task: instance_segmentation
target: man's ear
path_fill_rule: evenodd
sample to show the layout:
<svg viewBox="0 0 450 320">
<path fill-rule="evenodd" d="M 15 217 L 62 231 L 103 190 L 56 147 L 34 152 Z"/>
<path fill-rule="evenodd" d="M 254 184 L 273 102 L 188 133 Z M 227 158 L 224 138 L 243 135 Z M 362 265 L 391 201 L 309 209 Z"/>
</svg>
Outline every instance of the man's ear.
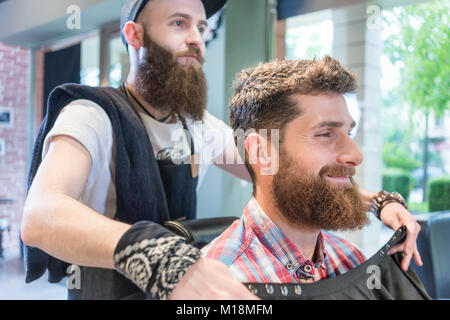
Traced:
<svg viewBox="0 0 450 320">
<path fill-rule="evenodd" d="M 123 28 L 122 32 L 123 32 L 125 38 L 128 44 L 129 45 L 133 47 L 138 51 L 144 45 L 143 36 L 143 29 L 144 31 L 142 24 L 136 23 L 132 21 L 128 21 Z"/>
<path fill-rule="evenodd" d="M 267 135 L 264 136 L 257 133 L 250 133 L 246 138 L 245 142 L 245 146 L 248 156 L 249 165 L 253 165 L 260 175 L 272 175 L 276 173 L 278 169 L 278 158 L 277 154 L 278 150 L 278 146 L 272 146 L 271 142 L 268 140 Z"/>
</svg>

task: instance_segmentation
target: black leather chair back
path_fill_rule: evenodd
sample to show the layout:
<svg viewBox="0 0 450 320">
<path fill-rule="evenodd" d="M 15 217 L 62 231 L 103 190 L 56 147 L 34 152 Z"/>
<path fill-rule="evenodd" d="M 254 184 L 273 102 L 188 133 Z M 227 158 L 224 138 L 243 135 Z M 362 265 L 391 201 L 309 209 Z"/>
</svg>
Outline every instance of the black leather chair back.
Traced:
<svg viewBox="0 0 450 320">
<path fill-rule="evenodd" d="M 417 274 L 427 291 L 433 299 L 450 299 L 450 211 L 445 211 L 441 212 L 434 212 L 416 216 L 417 220 L 422 227 L 417 240 L 418 249 L 421 255 L 424 266 L 420 267 L 415 264 L 414 259 L 411 262 L 411 266 Z"/>
<path fill-rule="evenodd" d="M 450 212 L 435 214 L 428 221 L 428 225 L 427 230 L 430 248 L 431 258 L 431 265 L 433 270 L 435 293 L 436 299 L 450 299 Z"/>
<path fill-rule="evenodd" d="M 226 230 L 235 220 L 240 218 L 234 217 L 220 217 L 216 218 L 211 218 L 177 221 L 166 221 L 164 224 L 165 227 L 173 232 L 186 238 L 188 243 L 192 244 L 200 249 L 210 242 Z"/>
</svg>

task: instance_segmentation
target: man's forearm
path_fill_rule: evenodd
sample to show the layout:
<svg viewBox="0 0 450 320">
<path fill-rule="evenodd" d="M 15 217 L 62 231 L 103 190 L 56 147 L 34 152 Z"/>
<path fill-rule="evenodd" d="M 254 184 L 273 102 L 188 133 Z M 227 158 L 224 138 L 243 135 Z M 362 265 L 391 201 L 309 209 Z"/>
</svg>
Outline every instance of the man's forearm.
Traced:
<svg viewBox="0 0 450 320">
<path fill-rule="evenodd" d="M 143 221 L 130 225 L 107 218 L 66 195 L 47 193 L 44 198 L 38 200 L 31 197 L 27 199 L 22 226 L 22 240 L 28 245 L 40 248 L 52 256 L 72 264 L 83 266 L 114 269 L 130 280 L 143 291 L 155 299 L 166 299 L 170 296 L 172 291 L 187 271 L 201 256 L 199 249 L 186 243 L 186 239 L 176 235 L 159 224 L 149 221 Z"/>
<path fill-rule="evenodd" d="M 41 199 L 27 199 L 22 226 L 22 238 L 25 243 L 31 246 L 37 247 L 57 258 L 70 263 L 80 265 L 114 269 L 113 257 L 116 246 L 120 238 L 131 226 L 108 218 L 107 218 L 68 196 L 59 194 L 50 194 Z"/>
</svg>

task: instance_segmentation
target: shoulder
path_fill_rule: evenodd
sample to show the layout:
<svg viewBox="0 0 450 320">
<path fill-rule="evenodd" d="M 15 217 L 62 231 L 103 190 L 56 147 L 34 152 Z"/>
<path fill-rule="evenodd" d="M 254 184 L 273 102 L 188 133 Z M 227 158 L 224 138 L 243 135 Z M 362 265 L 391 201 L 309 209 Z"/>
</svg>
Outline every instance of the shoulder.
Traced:
<svg viewBox="0 0 450 320">
<path fill-rule="evenodd" d="M 112 127 L 109 118 L 104 110 L 97 104 L 90 100 L 82 99 L 78 99 L 71 102 L 64 107 L 59 114 L 52 128 L 47 134 L 44 141 L 43 156 L 46 154 L 53 137 L 60 135 L 68 136 L 76 140 L 84 146 L 88 151 L 93 161 L 96 160 L 103 162 L 109 159 L 110 150 L 113 143 Z"/>
<path fill-rule="evenodd" d="M 103 108 L 93 101 L 85 99 L 78 99 L 69 103 L 63 108 L 58 116 L 56 124 L 63 122 L 65 126 L 85 128 L 86 126 L 99 133 L 107 134 L 112 131 L 111 121 Z"/>
<path fill-rule="evenodd" d="M 54 88 L 50 94 L 49 99 L 50 102 L 53 103 L 57 102 L 64 103 L 64 101 L 71 101 L 77 99 L 88 99 L 96 101 L 104 101 L 104 99 L 108 99 L 112 98 L 117 99 L 124 98 L 124 96 L 118 89 L 110 87 L 106 87 L 92 86 L 80 84 L 70 83 L 65 83 Z"/>
<path fill-rule="evenodd" d="M 245 226 L 242 219 L 238 219 L 219 236 L 201 250 L 203 257 L 218 260 L 225 264 L 229 267 L 242 255 L 249 246 L 250 242 L 246 234 Z"/>
<path fill-rule="evenodd" d="M 105 139 L 109 141 L 112 136 L 112 127 L 110 119 L 103 108 L 93 101 L 85 99 L 78 99 L 71 102 L 62 109 L 56 121 L 53 129 L 60 130 L 65 128 L 71 132 L 78 132 L 82 135 L 90 135 L 100 142 L 105 143 Z"/>
<path fill-rule="evenodd" d="M 96 115 L 103 118 L 108 118 L 107 114 L 101 106 L 95 102 L 91 100 L 85 99 L 76 99 L 67 104 L 61 111 L 61 113 L 62 113 L 68 110 L 73 113 L 77 113 L 84 114 L 89 113 L 92 115 Z"/>
<path fill-rule="evenodd" d="M 322 231 L 324 238 L 325 251 L 329 258 L 342 263 L 349 264 L 352 268 L 366 261 L 364 254 L 358 249 L 356 245 L 336 235 L 326 231 Z"/>
</svg>

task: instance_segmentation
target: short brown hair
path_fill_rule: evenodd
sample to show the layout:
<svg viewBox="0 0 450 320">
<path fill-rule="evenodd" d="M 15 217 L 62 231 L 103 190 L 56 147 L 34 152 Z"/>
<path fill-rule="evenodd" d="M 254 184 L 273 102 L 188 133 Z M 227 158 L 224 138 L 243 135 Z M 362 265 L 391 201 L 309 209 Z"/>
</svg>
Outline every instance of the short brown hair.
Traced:
<svg viewBox="0 0 450 320">
<path fill-rule="evenodd" d="M 282 60 L 264 63 L 243 70 L 236 75 L 234 83 L 234 94 L 229 105 L 230 111 L 230 124 L 234 130 L 241 129 L 245 131 L 252 129 L 257 131 L 261 129 L 280 129 L 280 143 L 283 139 L 283 128 L 301 114 L 301 110 L 291 98 L 294 93 L 312 95 L 331 93 L 345 94 L 356 90 L 356 78 L 354 74 L 342 67 L 339 61 L 327 55 L 320 60 Z M 248 162 L 246 153 L 240 157 L 245 158 L 245 162 L 254 184 L 255 176 Z"/>
</svg>

